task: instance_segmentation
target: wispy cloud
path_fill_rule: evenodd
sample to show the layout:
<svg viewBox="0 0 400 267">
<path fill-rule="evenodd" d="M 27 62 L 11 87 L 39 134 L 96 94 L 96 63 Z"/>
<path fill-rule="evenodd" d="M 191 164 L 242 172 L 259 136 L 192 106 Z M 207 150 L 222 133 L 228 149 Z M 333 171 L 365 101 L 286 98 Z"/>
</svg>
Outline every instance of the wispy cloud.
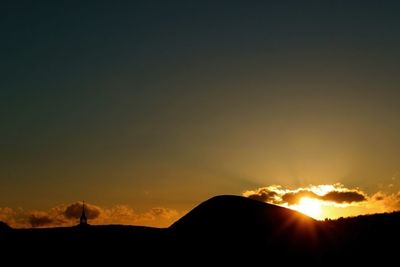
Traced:
<svg viewBox="0 0 400 267">
<path fill-rule="evenodd" d="M 85 208 L 86 214 L 91 224 L 114 224 L 141 225 L 161 227 L 167 227 L 179 218 L 179 213 L 175 210 L 162 207 L 156 207 L 144 212 L 138 212 L 126 205 L 118 205 L 110 207 L 102 207 L 85 202 Z M 45 227 L 68 226 L 77 224 L 82 212 L 82 203 L 78 202 L 75 203 L 59 205 L 47 211 L 27 210 L 22 209 L 0 208 L 0 221 L 3 221 L 13 227 Z"/>
<path fill-rule="evenodd" d="M 396 193 L 388 194 L 380 191 L 376 193 L 370 198 L 370 202 L 371 200 L 373 206 L 379 206 L 384 208 L 384 211 L 389 211 L 400 210 L 400 191 Z"/>
</svg>

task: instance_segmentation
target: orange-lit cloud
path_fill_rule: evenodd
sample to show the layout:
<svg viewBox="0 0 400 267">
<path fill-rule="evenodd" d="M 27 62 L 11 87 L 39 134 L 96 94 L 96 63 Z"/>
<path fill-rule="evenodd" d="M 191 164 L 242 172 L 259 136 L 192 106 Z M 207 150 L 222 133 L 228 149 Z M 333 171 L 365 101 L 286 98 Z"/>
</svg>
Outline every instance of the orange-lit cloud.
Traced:
<svg viewBox="0 0 400 267">
<path fill-rule="evenodd" d="M 41 212 L 43 211 L 37 212 L 37 211 L 31 213 L 28 220 L 29 224 L 33 227 L 43 227 L 51 225 L 61 225 L 65 223 L 65 221 L 59 221 L 55 218 L 53 218 L 46 212 Z"/>
<path fill-rule="evenodd" d="M 111 207 L 101 207 L 89 203 L 85 204 L 85 210 L 90 224 L 115 224 L 142 225 L 160 227 L 167 227 L 179 218 L 179 214 L 176 210 L 160 207 L 153 208 L 145 212 L 137 212 L 129 206 L 123 205 L 118 205 Z M 82 212 L 82 203 L 77 202 L 67 205 L 59 205 L 47 211 L 27 211 L 22 209 L 0 208 L 0 221 L 3 221 L 13 227 L 46 227 L 67 226 L 76 225 Z"/>
<path fill-rule="evenodd" d="M 353 191 L 331 191 L 324 195 L 319 198 L 321 200 L 334 202 L 339 203 L 349 203 L 365 201 L 367 199 L 365 193 L 355 190 Z"/>
<path fill-rule="evenodd" d="M 374 213 L 388 212 L 400 210 L 400 192 L 389 194 L 382 192 L 377 192 L 369 196 L 367 193 L 357 188 L 348 188 L 340 183 L 329 185 L 311 185 L 307 187 L 303 187 L 294 189 L 285 188 L 279 185 L 273 185 L 252 190 L 245 191 L 243 195 L 250 198 L 268 203 L 275 204 L 287 207 L 294 207 L 300 202 L 302 198 L 306 198 L 318 200 L 325 211 L 320 218 L 333 218 L 351 216 Z"/>
<path fill-rule="evenodd" d="M 278 185 L 274 185 L 244 192 L 243 195 L 253 199 L 275 204 L 287 204 L 292 205 L 296 204 L 304 197 L 316 199 L 323 201 L 344 204 L 349 204 L 355 202 L 359 202 L 367 200 L 367 194 L 358 189 L 349 189 L 340 184 L 336 184 L 332 185 L 322 185 L 299 188 L 293 190 L 284 188 Z"/>
<path fill-rule="evenodd" d="M 79 219 L 82 213 L 82 204 L 80 203 L 73 203 L 66 208 L 64 212 L 64 216 L 69 219 Z M 99 207 L 89 204 L 85 204 L 85 213 L 88 219 L 94 219 L 98 218 L 102 211 L 103 210 Z"/>
</svg>

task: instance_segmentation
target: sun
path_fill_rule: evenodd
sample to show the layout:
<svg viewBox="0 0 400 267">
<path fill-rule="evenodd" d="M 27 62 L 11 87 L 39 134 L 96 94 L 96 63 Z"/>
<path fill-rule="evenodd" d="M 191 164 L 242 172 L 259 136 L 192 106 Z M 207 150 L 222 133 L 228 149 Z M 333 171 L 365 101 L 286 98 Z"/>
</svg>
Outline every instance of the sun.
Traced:
<svg viewBox="0 0 400 267">
<path fill-rule="evenodd" d="M 298 204 L 292 206 L 292 208 L 304 214 L 314 218 L 317 219 L 321 214 L 321 205 L 320 201 L 306 197 L 302 197 L 304 198 L 301 198 Z"/>
</svg>

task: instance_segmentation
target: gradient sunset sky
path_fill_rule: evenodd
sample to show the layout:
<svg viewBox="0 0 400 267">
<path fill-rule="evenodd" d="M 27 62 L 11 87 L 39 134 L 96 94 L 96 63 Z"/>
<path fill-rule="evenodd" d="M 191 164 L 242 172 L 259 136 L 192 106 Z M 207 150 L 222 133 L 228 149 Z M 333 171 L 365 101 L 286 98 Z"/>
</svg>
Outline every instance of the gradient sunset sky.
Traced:
<svg viewBox="0 0 400 267">
<path fill-rule="evenodd" d="M 207 198 L 221 194 L 256 196 L 273 192 L 277 204 L 289 204 L 284 194 L 308 191 L 321 193 L 314 199 L 337 205 L 334 216 L 397 210 L 400 205 L 400 4 L 395 1 L 280 1 L 2 1 L 0 5 L 0 102 L 0 219 L 21 227 L 31 216 L 50 216 L 53 221 L 75 217 L 64 211 L 82 200 L 92 203 L 107 223 L 126 223 L 165 226 Z M 319 185 L 331 185 L 331 191 L 364 196 L 355 201 L 330 199 Z M 351 212 L 343 206 L 353 204 Z M 362 211 L 359 203 L 367 203 Z"/>
</svg>

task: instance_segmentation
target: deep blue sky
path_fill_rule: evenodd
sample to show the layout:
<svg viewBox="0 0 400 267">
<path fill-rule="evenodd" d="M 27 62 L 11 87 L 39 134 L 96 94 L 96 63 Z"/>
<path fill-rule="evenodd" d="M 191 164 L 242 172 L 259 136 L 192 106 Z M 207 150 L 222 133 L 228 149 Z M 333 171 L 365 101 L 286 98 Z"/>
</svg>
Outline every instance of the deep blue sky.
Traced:
<svg viewBox="0 0 400 267">
<path fill-rule="evenodd" d="M 340 182 L 372 191 L 387 183 L 400 168 L 400 106 L 399 73 L 400 51 L 400 4 L 396 1 L 220 1 L 142 1 L 16 1 L 0 3 L 0 148 L 0 206 L 49 207 L 55 203 L 84 199 L 106 204 L 127 203 L 140 208 L 166 204 L 183 210 L 210 195 L 228 193 L 239 194 L 250 187 L 277 184 L 289 186 Z"/>
</svg>

